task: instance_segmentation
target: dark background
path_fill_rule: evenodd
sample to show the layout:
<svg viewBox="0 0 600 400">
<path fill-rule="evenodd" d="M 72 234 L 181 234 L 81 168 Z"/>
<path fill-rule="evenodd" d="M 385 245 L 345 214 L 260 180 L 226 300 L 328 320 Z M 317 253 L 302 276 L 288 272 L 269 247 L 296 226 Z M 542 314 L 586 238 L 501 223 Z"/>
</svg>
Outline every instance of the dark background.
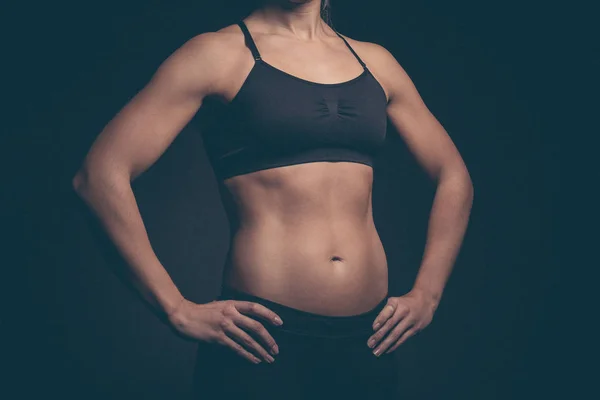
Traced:
<svg viewBox="0 0 600 400">
<path fill-rule="evenodd" d="M 92 399 L 185 399 L 189 388 L 196 344 L 178 338 L 117 276 L 120 261 L 111 251 L 70 188 L 72 178 L 96 135 L 116 112 L 145 85 L 161 62 L 186 40 L 198 34 L 236 22 L 251 9 L 241 1 L 104 1 L 27 2 L 7 6 L 2 31 L 6 57 L 5 88 L 11 92 L 4 161 L 5 184 L 3 213 L 10 230 L 2 282 L 2 371 L 8 398 L 32 398 L 39 394 Z M 334 26 L 349 37 L 381 44 L 392 52 L 411 76 L 428 106 L 450 133 L 470 170 L 476 192 L 471 221 L 460 255 L 432 324 L 396 350 L 404 399 L 500 399 L 557 398 L 583 389 L 570 383 L 576 367 L 566 363 L 572 355 L 564 346 L 568 330 L 564 302 L 556 295 L 564 289 L 555 229 L 560 215 L 556 201 L 562 182 L 557 157 L 561 132 L 553 107 L 565 81 L 557 78 L 567 60 L 561 46 L 569 41 L 566 14 L 541 3 L 462 1 L 333 1 Z M 151 170 L 134 182 L 134 188 L 154 249 L 184 295 L 195 302 L 210 302 L 219 291 L 221 266 L 227 249 L 228 227 L 197 126 L 188 126 Z M 375 162 L 374 217 L 388 257 L 391 295 L 399 296 L 411 288 L 422 254 L 428 216 L 435 188 L 390 126 L 387 146 Z"/>
</svg>

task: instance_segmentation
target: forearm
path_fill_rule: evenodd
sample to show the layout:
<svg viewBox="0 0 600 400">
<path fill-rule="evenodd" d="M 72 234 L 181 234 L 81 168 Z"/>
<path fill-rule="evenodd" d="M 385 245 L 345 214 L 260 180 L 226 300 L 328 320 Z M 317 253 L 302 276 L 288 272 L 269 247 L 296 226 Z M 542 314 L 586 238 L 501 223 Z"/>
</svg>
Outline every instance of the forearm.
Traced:
<svg viewBox="0 0 600 400">
<path fill-rule="evenodd" d="M 473 197 L 473 189 L 471 181 L 467 172 L 463 170 L 459 172 L 447 172 L 440 175 L 436 192 L 430 216 L 426 243 L 421 265 L 415 281 L 414 287 L 425 291 L 433 298 L 436 303 L 440 301 L 444 288 L 449 277 L 460 248 L 468 223 Z"/>
<path fill-rule="evenodd" d="M 96 172 L 95 174 L 81 170 L 74 179 L 73 184 L 77 193 L 93 211 L 97 217 L 129 268 L 128 277 L 140 293 L 156 310 L 165 315 L 169 315 L 182 299 L 182 295 L 152 249 L 128 176 Z"/>
</svg>

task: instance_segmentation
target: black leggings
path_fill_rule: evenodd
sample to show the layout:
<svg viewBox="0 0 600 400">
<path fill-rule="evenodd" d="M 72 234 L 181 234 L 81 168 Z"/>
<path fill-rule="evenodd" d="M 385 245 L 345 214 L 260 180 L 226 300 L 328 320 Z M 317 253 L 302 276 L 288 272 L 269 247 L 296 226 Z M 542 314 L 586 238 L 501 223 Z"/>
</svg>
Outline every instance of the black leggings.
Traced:
<svg viewBox="0 0 600 400">
<path fill-rule="evenodd" d="M 199 342 L 194 377 L 194 399 L 204 400 L 221 399 L 304 399 L 397 399 L 397 371 L 393 353 L 375 356 L 367 345 L 367 340 L 374 332 L 372 328 L 373 322 L 386 303 L 387 296 L 372 310 L 359 315 L 349 316 L 325 316 L 296 309 L 224 286 L 218 300 L 234 299 L 260 303 L 278 314 L 284 322 L 280 328 L 267 322 L 262 323 L 278 344 L 279 351 L 271 365 L 265 361 L 255 365 L 223 345 Z"/>
</svg>

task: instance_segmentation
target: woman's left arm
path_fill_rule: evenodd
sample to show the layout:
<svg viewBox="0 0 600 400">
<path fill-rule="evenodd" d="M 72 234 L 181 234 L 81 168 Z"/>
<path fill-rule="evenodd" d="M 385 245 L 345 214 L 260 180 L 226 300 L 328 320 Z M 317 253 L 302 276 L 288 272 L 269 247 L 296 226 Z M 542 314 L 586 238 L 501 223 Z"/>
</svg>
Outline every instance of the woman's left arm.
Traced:
<svg viewBox="0 0 600 400">
<path fill-rule="evenodd" d="M 375 45 L 373 59 L 376 63 L 379 78 L 388 95 L 387 114 L 394 127 L 416 159 L 428 174 L 437 184 L 436 191 L 431 211 L 425 248 L 421 264 L 412 290 L 404 296 L 390 298 L 387 305 L 373 323 L 373 327 L 377 332 L 371 337 L 374 343 L 372 348 L 379 343 L 373 352 L 378 356 L 384 352 L 392 352 L 409 337 L 421 330 L 429 324 L 437 307 L 459 251 L 467 226 L 473 199 L 473 186 L 467 169 L 459 152 L 446 131 L 428 109 L 408 75 L 391 54 L 381 46 Z"/>
</svg>

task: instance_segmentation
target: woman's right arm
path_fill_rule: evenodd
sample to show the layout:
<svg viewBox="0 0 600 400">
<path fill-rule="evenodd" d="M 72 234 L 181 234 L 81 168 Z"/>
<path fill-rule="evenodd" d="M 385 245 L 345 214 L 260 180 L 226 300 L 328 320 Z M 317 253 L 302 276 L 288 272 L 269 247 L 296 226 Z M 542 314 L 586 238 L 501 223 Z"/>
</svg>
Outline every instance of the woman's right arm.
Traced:
<svg viewBox="0 0 600 400">
<path fill-rule="evenodd" d="M 184 298 L 153 251 L 132 190 L 131 182 L 154 163 L 164 152 L 197 111 L 205 96 L 213 94 L 223 94 L 232 70 L 236 66 L 235 41 L 239 39 L 232 35 L 211 32 L 200 35 L 190 40 L 163 62 L 150 81 L 105 127 L 94 142 L 81 167 L 73 179 L 73 188 L 96 215 L 129 267 L 131 281 L 149 303 L 165 316 L 173 328 L 186 337 L 217 343 L 230 348 L 241 356 L 253 362 L 260 362 L 259 356 L 271 362 L 278 350 L 275 341 L 261 323 L 247 315 L 258 317 L 275 325 L 281 324 L 280 318 L 272 311 L 260 304 L 244 301 L 221 301 L 195 305 Z M 247 333 L 253 331 L 261 340 L 261 345 Z"/>
<path fill-rule="evenodd" d="M 73 187 L 78 194 L 93 211 L 130 268 L 132 282 L 145 298 L 159 311 L 168 316 L 184 299 L 153 251 L 132 190 L 131 182 L 154 163 L 165 151 L 179 133 L 191 119 L 201 105 L 204 97 L 215 92 L 219 76 L 218 33 L 205 33 L 191 39 L 173 53 L 162 63 L 146 86 L 130 100 L 104 128 L 94 142 L 81 167 L 73 179 Z"/>
</svg>

